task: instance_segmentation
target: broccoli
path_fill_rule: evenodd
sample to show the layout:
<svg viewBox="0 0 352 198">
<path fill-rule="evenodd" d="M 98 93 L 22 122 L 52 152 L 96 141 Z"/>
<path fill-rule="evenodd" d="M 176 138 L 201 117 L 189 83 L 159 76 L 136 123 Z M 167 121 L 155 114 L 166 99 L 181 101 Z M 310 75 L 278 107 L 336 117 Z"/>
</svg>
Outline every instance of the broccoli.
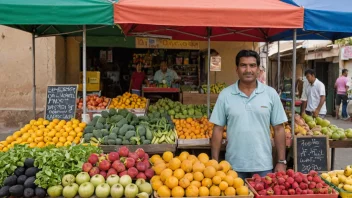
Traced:
<svg viewBox="0 0 352 198">
<path fill-rule="evenodd" d="M 102 142 L 104 145 L 108 145 L 108 139 L 109 141 L 108 137 L 103 137 Z"/>
<path fill-rule="evenodd" d="M 135 131 L 135 127 L 132 125 L 127 125 L 129 126 L 128 129 L 128 130 L 132 130 Z"/>
<path fill-rule="evenodd" d="M 145 136 L 140 136 L 141 141 L 142 141 L 146 140 Z"/>
<path fill-rule="evenodd" d="M 137 130 L 136 131 L 139 137 L 140 136 L 145 136 L 146 132 L 146 130 L 144 126 L 140 125 L 138 127 L 137 125 Z"/>
<path fill-rule="evenodd" d="M 120 120 L 124 118 L 123 116 L 119 115 L 115 115 L 111 117 L 110 122 L 113 123 L 118 123 Z"/>
<path fill-rule="evenodd" d="M 135 144 L 139 145 L 142 144 L 140 142 L 140 138 L 138 137 L 132 137 L 130 140 L 131 144 L 133 141 L 134 146 Z M 134 144 L 134 142 L 135 142 L 135 143 Z"/>
<path fill-rule="evenodd" d="M 116 143 L 115 139 L 108 139 L 108 145 L 116 145 Z"/>
<path fill-rule="evenodd" d="M 93 133 L 94 137 L 98 138 L 98 139 L 103 137 L 103 135 L 101 131 L 99 130 L 93 130 Z"/>
<path fill-rule="evenodd" d="M 117 113 L 116 109 L 115 108 L 111 108 L 110 110 L 109 108 L 109 115 L 112 116 L 116 115 Z"/>
<path fill-rule="evenodd" d="M 106 119 L 104 117 L 100 117 L 97 122 L 98 123 L 106 124 L 104 123 L 106 123 Z"/>
<path fill-rule="evenodd" d="M 132 131 L 127 131 L 125 135 L 126 140 L 127 139 L 131 139 L 130 138 L 136 135 L 136 132 L 131 130 Z"/>
<path fill-rule="evenodd" d="M 126 117 L 126 119 L 128 123 L 132 122 L 133 114 L 129 112 Z"/>
<path fill-rule="evenodd" d="M 109 135 L 109 131 L 106 129 L 101 129 L 101 131 L 103 135 L 104 136 L 105 136 Z"/>
<path fill-rule="evenodd" d="M 147 144 L 151 144 L 151 141 L 149 140 L 143 140 L 142 143 L 143 145 Z"/>
<path fill-rule="evenodd" d="M 126 124 L 125 124 L 120 128 L 119 132 L 119 136 L 120 135 L 124 136 L 128 130 L 130 125 Z"/>
<path fill-rule="evenodd" d="M 103 129 L 104 127 L 104 125 L 103 124 L 98 122 L 95 127 L 97 129 Z"/>
<path fill-rule="evenodd" d="M 110 133 L 108 136 L 109 139 L 116 139 L 117 138 L 117 134 L 113 133 Z"/>
<path fill-rule="evenodd" d="M 84 128 L 84 133 L 92 133 L 94 129 L 94 127 L 92 126 L 86 126 L 85 130 Z"/>
<path fill-rule="evenodd" d="M 107 111 L 102 111 L 101 114 L 103 118 L 108 118 L 109 116 L 109 112 Z"/>
<path fill-rule="evenodd" d="M 125 117 L 126 117 L 129 112 L 129 111 L 125 109 L 120 109 L 122 110 L 118 110 L 117 114 L 122 116 Z"/>
<path fill-rule="evenodd" d="M 123 140 L 122 143 L 124 145 L 129 145 L 130 144 L 129 140 Z"/>
<path fill-rule="evenodd" d="M 112 127 L 111 133 L 119 134 L 118 133 L 120 128 L 118 127 L 114 127 L 113 129 Z"/>
<path fill-rule="evenodd" d="M 84 142 L 88 143 L 89 141 L 90 143 L 90 138 L 93 137 L 93 133 L 86 133 L 88 134 L 84 134 L 83 138 L 84 136 Z"/>
<path fill-rule="evenodd" d="M 125 124 L 127 124 L 128 123 L 126 119 L 127 118 L 124 118 L 120 120 L 116 125 L 116 126 L 121 127 Z"/>
<path fill-rule="evenodd" d="M 160 118 L 161 116 L 162 115 L 158 112 L 154 112 L 153 115 L 154 118 Z M 161 112 L 161 111 L 160 110 L 160 112 Z"/>
<path fill-rule="evenodd" d="M 122 143 L 122 139 L 120 138 L 118 138 L 115 140 L 116 144 L 117 145 L 121 145 Z"/>
<path fill-rule="evenodd" d="M 153 138 L 153 134 L 151 130 L 150 131 L 149 127 L 146 127 L 146 139 L 151 141 Z"/>
<path fill-rule="evenodd" d="M 111 125 L 106 123 L 104 126 L 105 129 L 109 130 L 111 127 Z"/>
<path fill-rule="evenodd" d="M 141 121 L 145 121 L 148 122 L 149 121 L 149 117 L 147 116 L 141 116 L 137 118 Z"/>
</svg>

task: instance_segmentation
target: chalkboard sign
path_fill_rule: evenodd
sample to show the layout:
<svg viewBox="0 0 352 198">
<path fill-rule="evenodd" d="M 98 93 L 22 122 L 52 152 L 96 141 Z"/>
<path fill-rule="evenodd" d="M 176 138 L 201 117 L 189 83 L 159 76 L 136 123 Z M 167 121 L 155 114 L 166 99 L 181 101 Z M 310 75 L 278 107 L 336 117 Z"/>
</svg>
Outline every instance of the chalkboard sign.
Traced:
<svg viewBox="0 0 352 198">
<path fill-rule="evenodd" d="M 48 120 L 58 119 L 63 120 L 70 120 L 70 119 L 75 117 L 76 109 L 76 102 L 78 85 L 53 85 L 47 87 L 47 96 L 46 103 L 45 118 Z"/>
<path fill-rule="evenodd" d="M 325 136 L 302 136 L 298 137 L 296 136 L 294 140 L 295 166 L 295 170 L 303 173 L 307 173 L 311 170 L 320 171 L 329 171 L 329 157 L 328 148 L 329 150 L 328 142 L 328 138 Z"/>
</svg>

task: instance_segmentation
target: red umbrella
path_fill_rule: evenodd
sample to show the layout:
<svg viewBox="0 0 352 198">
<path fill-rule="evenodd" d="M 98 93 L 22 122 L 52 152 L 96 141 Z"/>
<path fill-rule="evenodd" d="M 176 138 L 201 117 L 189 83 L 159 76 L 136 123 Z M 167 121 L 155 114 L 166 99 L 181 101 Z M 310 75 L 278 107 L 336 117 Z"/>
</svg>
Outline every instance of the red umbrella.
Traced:
<svg viewBox="0 0 352 198">
<path fill-rule="evenodd" d="M 268 37 L 275 35 L 287 29 L 299 28 L 303 28 L 303 8 L 298 7 L 276 0 L 176 0 L 121 0 L 114 4 L 114 22 L 120 25 L 126 35 L 166 35 L 178 40 L 207 40 L 210 33 L 210 39 L 216 41 L 254 41 L 252 42 L 267 41 Z M 208 27 L 212 29 L 208 33 Z"/>
</svg>

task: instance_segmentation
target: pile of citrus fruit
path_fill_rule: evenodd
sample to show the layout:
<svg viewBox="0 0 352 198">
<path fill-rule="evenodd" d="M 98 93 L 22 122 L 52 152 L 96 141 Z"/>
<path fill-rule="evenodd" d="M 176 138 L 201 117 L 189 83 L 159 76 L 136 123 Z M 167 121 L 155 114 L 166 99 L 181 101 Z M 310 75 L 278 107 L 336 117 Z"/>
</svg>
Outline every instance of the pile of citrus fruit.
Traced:
<svg viewBox="0 0 352 198">
<path fill-rule="evenodd" d="M 203 117 L 199 119 L 188 118 L 186 119 L 173 119 L 179 139 L 195 139 L 206 138 L 210 138 L 212 133 L 213 128 L 213 124 L 209 122 L 207 118 Z"/>
<path fill-rule="evenodd" d="M 132 94 L 128 92 L 125 92 L 122 96 L 118 96 L 115 98 L 113 98 L 109 106 L 109 110 L 110 108 L 123 109 L 139 109 L 137 108 L 145 109 L 147 104 L 147 100 L 145 97 L 141 97 L 136 94 Z"/>
<path fill-rule="evenodd" d="M 179 156 L 174 157 L 172 152 L 166 151 L 162 156 L 158 155 L 153 155 L 150 160 L 153 164 L 153 169 L 156 175 L 151 178 L 151 183 L 153 188 L 160 197 L 184 197 L 224 196 L 249 195 L 248 187 L 244 185 L 244 182 L 231 167 L 231 165 L 226 161 L 222 161 L 219 163 L 215 160 L 209 160 L 209 156 L 203 152 L 197 156 L 191 155 L 187 152 L 182 152 Z"/>
<path fill-rule="evenodd" d="M 83 131 L 87 124 L 76 119 L 72 119 L 69 121 L 55 119 L 51 121 L 45 120 L 42 117 L 37 120 L 32 120 L 22 128 L 6 138 L 6 140 L 0 142 L 0 151 L 7 151 L 11 148 L 16 144 L 28 144 L 32 148 L 37 147 L 41 148 L 50 145 L 56 145 L 57 147 L 70 145 L 74 143 L 78 144 L 83 134 Z"/>
</svg>

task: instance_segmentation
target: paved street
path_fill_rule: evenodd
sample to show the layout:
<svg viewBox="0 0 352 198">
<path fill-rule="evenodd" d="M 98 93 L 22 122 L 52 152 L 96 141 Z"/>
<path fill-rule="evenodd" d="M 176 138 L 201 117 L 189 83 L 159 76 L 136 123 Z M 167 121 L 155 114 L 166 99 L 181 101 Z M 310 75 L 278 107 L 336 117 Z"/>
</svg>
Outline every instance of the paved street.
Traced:
<svg viewBox="0 0 352 198">
<path fill-rule="evenodd" d="M 344 169 L 345 166 L 351 164 L 352 166 L 352 148 L 342 149 L 338 148 L 340 149 L 335 149 L 335 169 Z M 341 128 L 347 129 L 348 128 L 352 128 L 352 122 L 348 121 L 337 120 L 330 116 L 330 117 L 326 118 L 333 124 L 336 125 Z M 17 129 L 13 128 L 6 128 L 4 129 L 0 129 L 0 141 L 5 139 L 7 135 Z"/>
</svg>

